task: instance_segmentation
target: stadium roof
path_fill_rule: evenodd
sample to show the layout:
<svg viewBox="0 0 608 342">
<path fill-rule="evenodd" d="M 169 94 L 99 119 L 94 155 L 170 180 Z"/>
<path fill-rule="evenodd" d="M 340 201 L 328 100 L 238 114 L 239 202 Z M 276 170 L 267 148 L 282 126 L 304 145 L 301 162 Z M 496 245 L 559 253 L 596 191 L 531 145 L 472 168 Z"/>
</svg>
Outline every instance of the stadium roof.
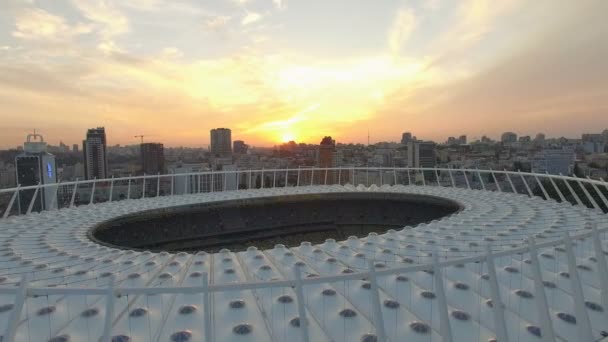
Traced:
<svg viewBox="0 0 608 342">
<path fill-rule="evenodd" d="M 599 340 L 608 326 L 605 284 L 605 262 L 607 219 L 601 211 L 519 194 L 447 187 L 390 185 L 376 186 L 327 185 L 243 190 L 125 200 L 8 217 L 0 221 L 0 333 L 14 329 L 16 341 L 98 341 L 104 335 L 113 341 L 200 341 L 209 338 L 214 341 L 380 341 L 438 341 L 450 334 L 454 341 L 489 341 L 506 332 L 512 341 L 539 341 L 552 333 L 557 340 Z M 465 208 L 456 214 L 425 224 L 342 241 L 329 240 L 316 246 L 306 242 L 293 248 L 280 245 L 268 250 L 224 251 L 217 253 L 176 253 L 124 250 L 95 244 L 86 233 L 99 223 L 125 214 L 180 205 L 256 197 L 342 192 L 394 192 L 430 195 L 454 200 Z M 599 260 L 591 229 L 597 228 L 603 262 Z M 21 297 L 19 291 L 25 291 L 24 304 L 17 320 L 13 319 Z M 485 252 L 491 247 L 495 278 Z M 504 306 L 497 310 L 492 299 L 500 298 Z M 301 316 L 307 317 L 308 327 L 304 334 Z M 573 235 L 571 250 L 564 234 Z M 552 331 L 542 330 L 548 319 Z M 535 237 L 533 249 L 525 240 Z M 298 272 L 302 278 L 301 283 L 295 279 Z"/>
</svg>

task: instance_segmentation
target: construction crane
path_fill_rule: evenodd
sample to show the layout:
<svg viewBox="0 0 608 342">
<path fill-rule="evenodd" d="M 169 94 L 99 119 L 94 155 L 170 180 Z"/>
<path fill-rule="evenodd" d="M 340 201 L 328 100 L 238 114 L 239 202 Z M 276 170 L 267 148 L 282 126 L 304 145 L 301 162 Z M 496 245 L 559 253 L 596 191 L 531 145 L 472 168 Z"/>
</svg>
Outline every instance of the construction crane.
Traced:
<svg viewBox="0 0 608 342">
<path fill-rule="evenodd" d="M 143 141 L 144 137 L 148 137 L 153 135 L 135 135 L 134 138 L 140 138 L 141 145 L 142 143 L 143 145 Z"/>
<path fill-rule="evenodd" d="M 144 135 L 135 135 L 134 138 L 140 138 L 141 140 L 141 144 L 143 144 L 143 141 Z"/>
</svg>

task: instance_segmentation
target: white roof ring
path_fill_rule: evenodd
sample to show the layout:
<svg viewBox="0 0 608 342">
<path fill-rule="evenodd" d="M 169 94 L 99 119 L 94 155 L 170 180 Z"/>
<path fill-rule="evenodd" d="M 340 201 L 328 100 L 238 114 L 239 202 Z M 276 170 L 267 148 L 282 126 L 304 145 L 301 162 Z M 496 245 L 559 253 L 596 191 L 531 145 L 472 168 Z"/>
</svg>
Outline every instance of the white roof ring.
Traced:
<svg viewBox="0 0 608 342">
<path fill-rule="evenodd" d="M 496 319 L 486 246 L 492 246 L 497 288 L 504 306 L 502 323 L 510 339 L 535 342 L 544 331 L 540 313 L 545 309 L 549 314 L 552 333 L 559 340 L 578 340 L 581 326 L 587 324 L 589 336 L 598 340 L 606 329 L 607 305 L 602 280 L 602 263 L 596 252 L 591 228 L 597 228 L 602 252 L 608 250 L 606 234 L 608 227 L 606 216 L 600 211 L 513 193 L 472 190 L 455 187 L 384 185 L 380 186 L 321 185 L 217 192 L 149 198 L 90 205 L 5 218 L 0 224 L 0 334 L 12 328 L 16 340 L 97 340 L 103 336 L 116 341 L 195 341 L 210 338 L 215 341 L 281 341 L 300 337 L 313 341 L 347 340 L 351 341 L 400 340 L 425 341 L 449 335 L 456 341 L 489 340 L 500 334 Z M 87 236 L 88 230 L 101 221 L 129 213 L 177 205 L 258 197 L 341 192 L 381 192 L 425 194 L 458 201 L 465 209 L 455 214 L 429 223 L 365 237 L 288 247 L 280 245 L 268 250 L 222 251 L 218 253 L 157 253 L 112 248 L 94 243 Z M 541 278 L 536 277 L 533 255 L 524 239 L 535 236 Z M 26 274 L 24 305 L 19 304 L 19 280 Z M 561 238 L 568 231 L 576 242 L 571 251 Z M 534 284 L 539 278 L 544 289 L 545 306 Z M 294 279 L 294 268 L 300 271 L 303 287 Z M 113 296 L 106 296 L 111 278 L 114 282 Z M 438 268 L 433 268 L 432 254 L 439 256 Z M 308 324 L 304 335 L 301 314 L 306 316 Z M 22 307 L 18 320 L 14 319 L 15 307 Z M 574 259 L 574 270 L 570 262 L 570 254 Z M 577 282 L 582 292 L 578 295 Z"/>
</svg>

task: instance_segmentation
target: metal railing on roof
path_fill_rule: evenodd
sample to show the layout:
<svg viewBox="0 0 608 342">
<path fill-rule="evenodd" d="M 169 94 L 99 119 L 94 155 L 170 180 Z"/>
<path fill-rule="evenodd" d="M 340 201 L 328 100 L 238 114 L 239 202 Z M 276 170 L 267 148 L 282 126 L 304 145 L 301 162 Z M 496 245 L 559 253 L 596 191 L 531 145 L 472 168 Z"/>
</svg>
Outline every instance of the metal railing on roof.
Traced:
<svg viewBox="0 0 608 342">
<path fill-rule="evenodd" d="M 128 177 L 74 181 L 24 186 L 20 185 L 14 188 L 0 189 L 0 212 L 5 219 L 9 216 L 76 206 L 130 199 L 258 188 L 290 187 L 294 186 L 347 184 L 368 186 L 397 185 L 441 186 L 504 192 L 510 192 L 553 199 L 559 202 L 566 202 L 608 212 L 608 183 L 601 179 L 597 180 L 572 176 L 531 173 L 527 172 L 471 169 L 358 167 L 314 168 L 307 168 L 212 171 L 190 173 L 146 175 Z"/>
</svg>

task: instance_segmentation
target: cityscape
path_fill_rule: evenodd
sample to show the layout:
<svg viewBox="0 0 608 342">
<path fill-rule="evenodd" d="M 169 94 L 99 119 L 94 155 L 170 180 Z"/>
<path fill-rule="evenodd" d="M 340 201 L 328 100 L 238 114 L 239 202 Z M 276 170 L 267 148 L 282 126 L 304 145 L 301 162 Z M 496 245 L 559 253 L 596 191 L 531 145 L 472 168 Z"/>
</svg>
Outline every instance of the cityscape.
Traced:
<svg viewBox="0 0 608 342">
<path fill-rule="evenodd" d="M 390 168 L 439 168 L 516 171 L 581 177 L 600 180 L 608 178 L 608 128 L 599 133 L 583 133 L 580 139 L 548 138 L 541 132 L 534 137 L 520 136 L 513 132 L 504 132 L 497 141 L 485 136 L 475 141 L 468 141 L 467 136 L 449 137 L 442 143 L 420 140 L 410 132 L 404 132 L 400 142 L 383 142 L 372 144 L 353 144 L 336 142 L 331 136 L 322 137 L 319 144 L 304 144 L 291 141 L 269 148 L 250 147 L 244 140 L 233 140 L 231 128 L 216 128 L 209 131 L 210 146 L 198 148 L 165 148 L 162 142 L 145 142 L 146 135 L 133 136 L 140 139 L 140 144 L 124 146 L 108 144 L 105 127 L 88 129 L 81 144 L 68 145 L 61 142 L 58 146 L 48 145 L 41 134 L 36 133 L 28 134 L 23 146 L 0 152 L 0 188 L 40 185 L 74 181 L 130 177 L 144 175 L 176 175 L 181 190 L 185 181 L 192 189 L 196 181 L 190 180 L 191 176 L 178 176 L 200 172 L 302 168 L 318 167 L 323 168 L 379 167 Z M 41 191 L 34 202 L 36 210 L 43 210 L 57 202 L 70 200 L 70 193 Z M 19 211 L 26 211 L 33 195 L 32 190 L 28 196 L 20 196 Z M 243 188 L 247 179 L 233 179 L 223 185 L 232 188 Z M 0 196 L 0 204 L 6 205 L 11 198 Z M 270 179 L 256 180 L 257 187 Z M 85 198 L 89 195 L 79 193 L 78 198 Z M 427 177 L 437 177 L 431 173 Z"/>
<path fill-rule="evenodd" d="M 107 141 L 105 127 L 96 127 L 83 132 L 83 143 L 51 145 L 46 143 L 43 136 L 35 133 L 27 135 L 23 146 L 17 146 L 13 149 L 0 151 L 0 188 L 34 185 L 40 183 L 127 177 L 139 175 L 174 174 L 208 171 L 313 167 L 420 167 L 465 168 L 491 170 L 505 170 L 585 177 L 600 179 L 608 179 L 608 129 L 595 133 L 583 133 L 580 138 L 551 138 L 540 132 L 535 136 L 519 136 L 513 132 L 506 132 L 494 139 L 484 136 L 473 141 L 467 139 L 466 135 L 447 138 L 443 143 L 419 139 L 411 132 L 403 132 L 401 141 L 366 144 L 355 144 L 347 142 L 336 142 L 331 136 L 319 137 L 319 144 L 308 144 L 289 141 L 270 147 L 254 147 L 239 139 L 233 139 L 232 129 L 226 128 L 212 129 L 209 134 L 211 145 L 203 147 L 180 147 L 168 148 L 161 142 L 143 141 L 151 138 L 144 135 L 134 136 L 142 143 L 123 146 Z M 40 165 L 52 164 L 53 176 L 43 176 L 50 173 L 41 166 L 32 167 L 24 161 L 33 156 L 39 156 Z"/>
</svg>

